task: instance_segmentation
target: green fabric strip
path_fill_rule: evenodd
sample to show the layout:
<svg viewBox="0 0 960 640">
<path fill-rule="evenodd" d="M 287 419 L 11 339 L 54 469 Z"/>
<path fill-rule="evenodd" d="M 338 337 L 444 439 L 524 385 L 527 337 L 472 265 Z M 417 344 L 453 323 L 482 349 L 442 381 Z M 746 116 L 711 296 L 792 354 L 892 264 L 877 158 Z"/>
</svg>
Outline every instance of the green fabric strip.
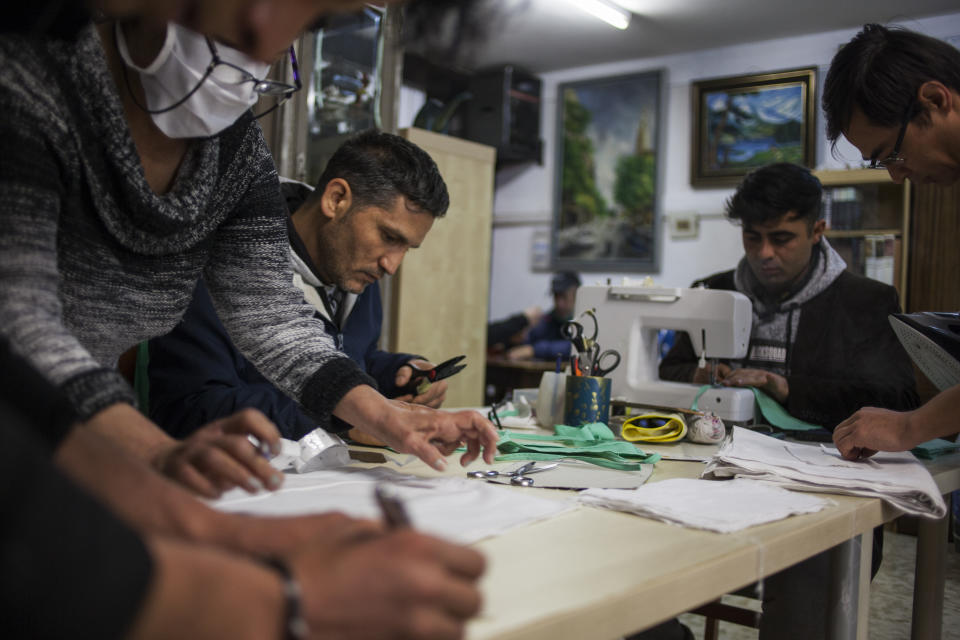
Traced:
<svg viewBox="0 0 960 640">
<path fill-rule="evenodd" d="M 763 391 L 754 387 L 745 387 L 753 392 L 761 413 L 768 424 L 784 430 L 801 431 L 806 431 L 823 428 L 821 426 L 806 422 L 790 415 L 781 404 Z M 709 385 L 703 385 L 698 392 L 690 409 L 697 410 L 700 397 L 713 386 Z"/>
<path fill-rule="evenodd" d="M 960 450 L 960 443 L 952 442 L 940 438 L 922 443 L 912 449 L 912 453 L 919 458 L 932 459 L 942 455 L 946 455 L 954 452 Z"/>
<path fill-rule="evenodd" d="M 632 444 L 616 439 L 610 428 L 601 423 L 594 423 L 575 428 L 568 425 L 557 425 L 555 428 L 556 436 L 509 431 L 501 432 L 498 448 L 500 455 L 495 458 L 497 461 L 574 459 L 617 470 L 639 470 L 642 464 L 651 464 L 660 460 L 660 455 L 655 453 L 649 454 L 645 453 Z"/>
</svg>

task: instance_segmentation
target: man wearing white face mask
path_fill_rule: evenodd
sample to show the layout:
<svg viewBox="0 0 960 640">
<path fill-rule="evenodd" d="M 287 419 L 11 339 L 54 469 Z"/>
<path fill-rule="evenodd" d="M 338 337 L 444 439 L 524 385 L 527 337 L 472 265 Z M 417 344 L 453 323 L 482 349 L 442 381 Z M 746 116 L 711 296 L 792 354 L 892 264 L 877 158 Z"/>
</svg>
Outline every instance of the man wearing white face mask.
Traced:
<svg viewBox="0 0 960 640">
<path fill-rule="evenodd" d="M 370 387 L 370 379 L 337 349 L 290 282 L 282 202 L 272 161 L 248 109 L 264 69 L 241 54 L 182 29 L 141 22 L 86 30 L 72 43 L 40 42 L 10 37 L 0 42 L 0 107 L 7 114 L 0 126 L 4 150 L 0 157 L 0 329 L 16 348 L 67 394 L 86 427 L 110 436 L 138 456 L 204 495 L 213 496 L 231 486 L 275 486 L 277 477 L 244 437 L 251 432 L 266 442 L 276 442 L 276 430 L 257 413 L 246 413 L 207 427 L 182 443 L 169 438 L 132 408 L 132 392 L 113 367 L 120 353 L 136 342 L 169 331 L 185 309 L 197 278 L 203 273 L 218 312 L 236 345 L 277 385 L 293 397 L 324 427 L 333 414 L 402 451 L 416 454 L 437 468 L 461 442 L 467 445 L 466 463 L 484 451 L 491 459 L 497 438 L 492 426 L 473 412 L 445 413 L 388 401 Z"/>
</svg>

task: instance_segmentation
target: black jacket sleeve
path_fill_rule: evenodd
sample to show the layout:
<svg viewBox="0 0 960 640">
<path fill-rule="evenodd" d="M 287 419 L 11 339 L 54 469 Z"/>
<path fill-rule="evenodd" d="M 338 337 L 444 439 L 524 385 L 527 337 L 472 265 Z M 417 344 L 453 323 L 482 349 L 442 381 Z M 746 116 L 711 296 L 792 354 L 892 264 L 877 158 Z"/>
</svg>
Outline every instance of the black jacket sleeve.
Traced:
<svg viewBox="0 0 960 640">
<path fill-rule="evenodd" d="M 268 381 L 234 346 L 218 317 L 201 279 L 191 304 L 180 323 L 167 335 L 151 340 L 149 344 L 149 413 L 151 418 L 172 435 L 183 438 L 212 420 L 228 416 L 244 408 L 257 408 L 274 422 L 284 437 L 296 440 L 317 427 L 317 423 L 304 413 L 296 402 Z"/>
<path fill-rule="evenodd" d="M 787 377 L 790 391 L 785 408 L 796 417 L 832 429 L 860 408 L 870 406 L 902 411 L 916 408 L 919 404 L 911 362 L 889 323 L 888 315 L 901 311 L 895 288 L 844 272 L 828 293 L 813 300 L 803 309 L 791 360 L 791 373 Z"/>
<path fill-rule="evenodd" d="M 63 475 L 51 462 L 52 451 L 74 421 L 68 400 L 22 360 L 11 353 L 5 341 L 0 341 L 0 474 L 0 618 L 5 638 L 121 638 L 136 614 L 148 588 L 152 565 L 148 552 L 137 535 Z"/>
</svg>

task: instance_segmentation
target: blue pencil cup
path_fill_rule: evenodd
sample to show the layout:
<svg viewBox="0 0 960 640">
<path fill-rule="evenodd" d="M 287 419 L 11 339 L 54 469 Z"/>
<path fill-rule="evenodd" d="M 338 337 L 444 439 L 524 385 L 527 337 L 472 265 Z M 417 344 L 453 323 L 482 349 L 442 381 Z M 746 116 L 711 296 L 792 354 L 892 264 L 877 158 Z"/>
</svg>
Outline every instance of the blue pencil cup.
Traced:
<svg viewBox="0 0 960 640">
<path fill-rule="evenodd" d="M 564 424 L 572 426 L 579 426 L 596 422 L 607 424 L 609 419 L 611 388 L 611 380 L 605 377 L 583 376 L 567 376 L 564 409 Z"/>
</svg>

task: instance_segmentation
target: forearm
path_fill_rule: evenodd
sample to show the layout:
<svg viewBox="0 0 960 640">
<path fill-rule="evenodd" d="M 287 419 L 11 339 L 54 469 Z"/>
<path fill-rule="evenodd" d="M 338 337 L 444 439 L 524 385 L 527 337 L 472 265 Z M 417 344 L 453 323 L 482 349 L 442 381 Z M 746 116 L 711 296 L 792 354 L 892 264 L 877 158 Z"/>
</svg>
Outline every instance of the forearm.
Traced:
<svg viewBox="0 0 960 640">
<path fill-rule="evenodd" d="M 908 428 L 906 436 L 910 441 L 910 447 L 935 438 L 944 437 L 957 433 L 960 429 L 960 385 L 956 385 L 943 391 L 922 406 L 908 414 Z"/>
<path fill-rule="evenodd" d="M 124 403 L 118 403 L 105 408 L 83 423 L 83 429 L 104 437 L 117 445 L 129 455 L 150 465 L 157 465 L 164 450 L 174 444 L 175 440 L 169 436 L 132 406 Z"/>
<path fill-rule="evenodd" d="M 129 637 L 141 640 L 169 637 L 259 639 L 284 637 L 285 604 L 281 579 L 276 572 L 250 561 L 215 550 L 181 542 L 155 538 L 149 544 L 155 567 L 154 577 L 145 602 L 134 622 Z"/>
</svg>

